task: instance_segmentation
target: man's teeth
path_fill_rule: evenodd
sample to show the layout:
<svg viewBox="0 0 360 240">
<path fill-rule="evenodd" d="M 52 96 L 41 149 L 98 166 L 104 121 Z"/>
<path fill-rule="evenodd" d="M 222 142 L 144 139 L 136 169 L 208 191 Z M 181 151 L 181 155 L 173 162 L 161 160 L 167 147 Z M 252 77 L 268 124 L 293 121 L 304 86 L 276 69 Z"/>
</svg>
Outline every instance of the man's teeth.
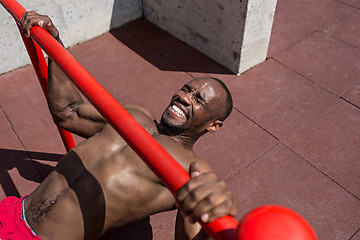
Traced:
<svg viewBox="0 0 360 240">
<path fill-rule="evenodd" d="M 175 113 L 181 117 L 186 117 L 185 113 L 178 107 L 176 105 L 172 105 L 172 107 L 171 107 L 174 111 Z"/>
</svg>

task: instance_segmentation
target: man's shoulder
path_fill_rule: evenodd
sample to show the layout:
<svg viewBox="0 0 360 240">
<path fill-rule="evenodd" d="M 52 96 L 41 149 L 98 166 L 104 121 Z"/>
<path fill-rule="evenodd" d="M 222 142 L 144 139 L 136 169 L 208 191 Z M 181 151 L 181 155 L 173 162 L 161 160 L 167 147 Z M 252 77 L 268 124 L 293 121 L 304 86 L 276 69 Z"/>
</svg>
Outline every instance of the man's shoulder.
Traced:
<svg viewBox="0 0 360 240">
<path fill-rule="evenodd" d="M 154 115 L 150 110 L 143 106 L 132 104 L 127 104 L 129 105 L 124 105 L 124 107 L 129 113 L 133 115 L 138 114 L 143 114 L 150 118 L 152 121 L 155 120 L 155 116 Z"/>
<path fill-rule="evenodd" d="M 211 171 L 211 169 L 209 165 L 205 160 L 201 159 L 195 155 L 195 153 L 191 150 L 184 148 L 183 145 L 174 140 L 169 136 L 163 134 L 157 133 L 159 134 L 154 135 L 154 137 L 164 148 L 182 167 L 188 171 L 189 167 L 192 162 L 198 162 L 201 166 L 204 171 Z"/>
</svg>

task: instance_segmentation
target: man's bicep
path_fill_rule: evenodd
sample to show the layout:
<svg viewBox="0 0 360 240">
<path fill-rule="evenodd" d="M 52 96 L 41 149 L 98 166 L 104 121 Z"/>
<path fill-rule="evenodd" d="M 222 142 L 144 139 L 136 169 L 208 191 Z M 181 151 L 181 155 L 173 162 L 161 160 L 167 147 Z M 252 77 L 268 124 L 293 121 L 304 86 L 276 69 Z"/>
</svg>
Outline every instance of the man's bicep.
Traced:
<svg viewBox="0 0 360 240">
<path fill-rule="evenodd" d="M 69 110 L 68 115 L 63 121 L 58 124 L 58 126 L 78 135 L 87 138 L 92 136 L 98 132 L 102 130 L 106 123 L 106 122 L 99 112 L 90 104 L 80 104 L 80 105 Z"/>
<path fill-rule="evenodd" d="M 88 103 L 83 103 L 70 109 L 71 112 L 66 120 L 59 124 L 59 126 L 71 132 L 83 137 L 88 138 L 101 131 L 107 122 L 105 120 L 102 116 L 96 109 L 95 107 Z M 151 118 L 155 118 L 150 111 L 143 107 L 134 105 L 128 105 L 125 109 L 135 109 L 144 113 Z"/>
<path fill-rule="evenodd" d="M 88 120 L 96 122 L 104 122 L 105 124 L 105 121 L 101 114 L 98 112 L 94 106 L 88 103 L 84 103 L 84 104 L 79 105 L 79 107 L 75 110 L 80 118 L 88 119 Z"/>
</svg>

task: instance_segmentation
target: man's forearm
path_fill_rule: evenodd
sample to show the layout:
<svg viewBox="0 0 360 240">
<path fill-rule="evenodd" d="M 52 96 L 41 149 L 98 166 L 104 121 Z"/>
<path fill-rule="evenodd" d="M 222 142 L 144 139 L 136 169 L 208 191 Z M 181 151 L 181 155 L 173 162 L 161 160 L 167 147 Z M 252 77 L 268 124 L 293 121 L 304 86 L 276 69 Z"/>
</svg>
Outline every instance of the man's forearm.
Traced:
<svg viewBox="0 0 360 240">
<path fill-rule="evenodd" d="M 69 116 L 78 105 L 82 103 L 82 100 L 79 93 L 73 84 L 70 80 L 58 66 L 49 58 L 48 67 L 48 75 L 47 98 L 50 111 L 53 116 L 56 123 L 65 119 Z M 50 18 L 46 15 L 41 15 L 34 11 L 31 11 L 24 13 L 20 21 L 22 30 L 26 37 L 30 37 L 30 32 L 33 26 L 38 26 L 48 31 L 63 47 L 63 44 L 59 36 L 59 32 L 52 22 Z"/>
<path fill-rule="evenodd" d="M 48 69 L 48 75 L 47 98 L 49 108 L 55 123 L 60 127 L 84 137 L 89 137 L 100 131 L 105 125 L 105 121 L 95 108 L 88 104 L 84 104 L 78 91 L 73 83 L 61 69 L 49 58 Z M 63 45 L 59 36 L 59 32 L 47 15 L 41 15 L 34 11 L 31 11 L 24 13 L 21 19 L 21 28 L 27 38 L 31 33 L 31 27 L 38 26 L 48 31 L 61 45 Z"/>
</svg>

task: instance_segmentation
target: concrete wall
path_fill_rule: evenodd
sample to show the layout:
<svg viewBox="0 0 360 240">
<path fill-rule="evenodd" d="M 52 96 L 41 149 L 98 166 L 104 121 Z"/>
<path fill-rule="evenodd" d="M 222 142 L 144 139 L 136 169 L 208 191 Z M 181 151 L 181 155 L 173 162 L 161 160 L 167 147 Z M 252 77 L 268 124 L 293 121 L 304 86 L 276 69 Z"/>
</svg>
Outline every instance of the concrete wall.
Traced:
<svg viewBox="0 0 360 240">
<path fill-rule="evenodd" d="M 101 1 L 93 0 L 17 0 L 26 10 L 34 10 L 39 13 L 49 15 L 59 30 L 63 41 L 66 47 L 73 46 L 77 44 L 91 39 L 109 31 L 110 28 L 114 28 L 136 19 L 142 17 L 142 4 L 141 0 L 103 0 Z M 30 61 L 13 19 L 7 11 L 0 5 L 0 74 L 4 73 L 30 63 Z"/>
<path fill-rule="evenodd" d="M 241 73 L 258 64 L 265 60 L 271 31 L 276 4 L 277 0 L 230 0 L 226 1 L 214 0 L 143 0 L 144 15 L 147 19 L 163 29 L 197 49 L 227 68 L 236 73 Z"/>
<path fill-rule="evenodd" d="M 17 0 L 28 10 L 34 9 L 40 13 L 49 15 L 59 30 L 63 41 L 66 47 L 70 47 L 98 36 L 114 28 L 141 17 L 144 13 L 145 17 L 156 25 L 197 49 L 227 68 L 236 73 L 241 73 L 262 62 L 266 57 L 276 4 L 276 0 L 230 0 L 226 1 L 214 0 L 105 0 L 101 1 L 91 0 Z M 30 62 L 13 19 L 4 8 L 0 7 L 0 74 L 17 68 Z"/>
</svg>

